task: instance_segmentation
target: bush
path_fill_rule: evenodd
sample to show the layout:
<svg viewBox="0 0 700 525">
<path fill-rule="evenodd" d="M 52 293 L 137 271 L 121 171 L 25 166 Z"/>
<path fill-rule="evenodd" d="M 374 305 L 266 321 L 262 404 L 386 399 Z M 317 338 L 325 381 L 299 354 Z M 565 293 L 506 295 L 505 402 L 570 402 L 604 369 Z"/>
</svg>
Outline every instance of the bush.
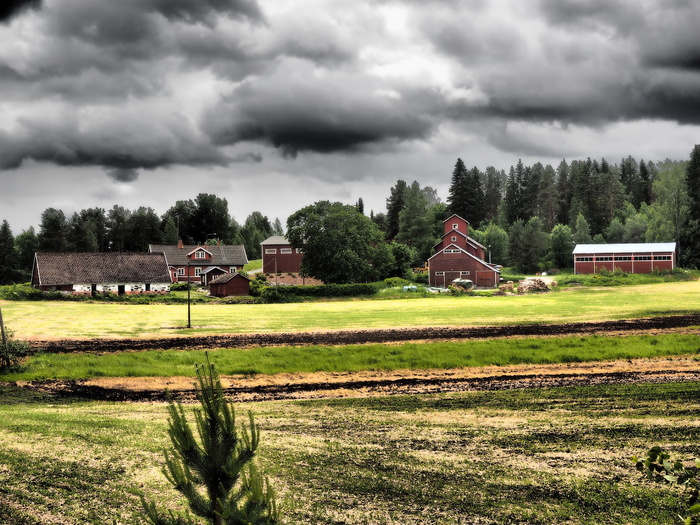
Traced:
<svg viewBox="0 0 700 525">
<path fill-rule="evenodd" d="M 190 283 L 184 282 L 176 282 L 178 283 L 173 283 L 170 287 L 171 292 L 172 291 L 186 291 L 189 289 L 187 288 L 192 289 L 192 287 Z"/>
<path fill-rule="evenodd" d="M 314 286 L 271 286 L 264 288 L 261 292 L 261 297 L 267 300 L 274 301 L 287 300 L 297 297 L 348 297 L 374 295 L 378 292 L 380 285 L 369 283 L 364 283 L 360 284 L 333 284 Z"/>
<path fill-rule="evenodd" d="M 18 365 L 20 361 L 30 353 L 31 348 L 28 342 L 15 340 L 10 332 L 7 335 L 7 341 L 4 343 L 0 340 L 0 372 L 9 370 Z"/>
</svg>

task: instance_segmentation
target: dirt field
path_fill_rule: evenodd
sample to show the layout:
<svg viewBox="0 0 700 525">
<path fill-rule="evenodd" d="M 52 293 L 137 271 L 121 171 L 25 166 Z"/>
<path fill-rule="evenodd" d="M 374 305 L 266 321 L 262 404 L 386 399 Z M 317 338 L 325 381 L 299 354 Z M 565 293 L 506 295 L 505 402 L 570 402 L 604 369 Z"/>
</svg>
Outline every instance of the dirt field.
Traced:
<svg viewBox="0 0 700 525">
<path fill-rule="evenodd" d="M 299 399 L 383 395 L 403 395 L 461 391 L 563 386 L 577 386 L 607 383 L 632 383 L 700 380 L 700 362 L 687 356 L 669 359 L 637 360 L 580 364 L 534 365 L 448 370 L 413 370 L 386 372 L 289 374 L 254 377 L 223 377 L 222 381 L 232 399 L 239 401 L 253 401 L 271 399 Z M 267 334 L 246 334 L 209 337 L 176 337 L 163 339 L 39 341 L 33 343 L 35 349 L 50 352 L 107 352 L 181 348 L 236 348 L 287 345 L 327 345 L 494 338 L 501 337 L 584 335 L 613 335 L 640 333 L 700 333 L 700 314 L 622 321 L 549 325 L 532 325 L 460 328 L 434 328 Z M 192 400 L 193 378 L 101 378 L 82 381 L 43 381 L 23 384 L 26 388 L 68 396 L 118 401 L 163 401 L 166 388 L 182 400 Z"/>
</svg>

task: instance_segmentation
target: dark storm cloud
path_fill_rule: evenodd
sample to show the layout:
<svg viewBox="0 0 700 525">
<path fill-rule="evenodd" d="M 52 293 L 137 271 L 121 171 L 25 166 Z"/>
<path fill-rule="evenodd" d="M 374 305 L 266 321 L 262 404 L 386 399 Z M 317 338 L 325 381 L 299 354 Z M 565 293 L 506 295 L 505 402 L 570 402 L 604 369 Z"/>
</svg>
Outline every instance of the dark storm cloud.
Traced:
<svg viewBox="0 0 700 525">
<path fill-rule="evenodd" d="M 36 9 L 40 7 L 42 2 L 41 0 L 4 0 L 0 5 L 0 22 L 10 20 L 12 17 L 17 16 L 27 9 Z"/>
<path fill-rule="evenodd" d="M 205 141 L 182 118 L 163 115 L 156 121 L 151 120 L 151 115 L 140 116 L 134 110 L 129 116 L 108 113 L 85 124 L 70 116 L 60 116 L 38 120 L 22 119 L 19 126 L 12 134 L 0 133 L 0 169 L 16 169 L 26 160 L 52 163 L 61 166 L 87 166 L 92 165 L 123 170 L 152 169 L 174 165 L 225 165 L 229 161 L 224 155 Z"/>
<path fill-rule="evenodd" d="M 137 170 L 128 168 L 113 168 L 106 170 L 107 176 L 112 179 L 116 182 L 127 183 L 137 181 L 139 174 Z"/>
<path fill-rule="evenodd" d="M 384 94 L 340 78 L 309 82 L 299 79 L 282 82 L 268 81 L 247 83 L 236 90 L 231 96 L 217 104 L 204 118 L 203 127 L 215 143 L 223 145 L 246 141 L 259 141 L 273 145 L 288 156 L 295 156 L 298 152 L 311 151 L 326 153 L 354 149 L 367 144 L 394 140 L 400 141 L 427 137 L 435 124 L 397 93 Z"/>
</svg>

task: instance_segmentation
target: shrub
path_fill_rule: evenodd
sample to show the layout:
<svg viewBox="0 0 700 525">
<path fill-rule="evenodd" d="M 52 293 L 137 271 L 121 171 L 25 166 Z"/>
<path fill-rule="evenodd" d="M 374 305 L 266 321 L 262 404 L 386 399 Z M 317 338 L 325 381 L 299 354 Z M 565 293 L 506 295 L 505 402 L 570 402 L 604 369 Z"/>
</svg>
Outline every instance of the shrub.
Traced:
<svg viewBox="0 0 700 525">
<path fill-rule="evenodd" d="M 4 342 L 0 341 L 0 372 L 9 370 L 18 365 L 23 358 L 30 354 L 31 347 L 27 342 L 14 339 L 13 334 L 9 331 L 6 335 L 6 341 Z"/>
</svg>

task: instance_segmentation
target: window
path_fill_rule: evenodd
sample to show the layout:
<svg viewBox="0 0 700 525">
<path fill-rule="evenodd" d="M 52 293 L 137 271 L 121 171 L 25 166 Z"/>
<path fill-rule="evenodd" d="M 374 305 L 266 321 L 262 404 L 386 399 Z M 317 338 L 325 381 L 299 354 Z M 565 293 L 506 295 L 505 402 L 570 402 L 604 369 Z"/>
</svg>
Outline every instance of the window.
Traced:
<svg viewBox="0 0 700 525">
<path fill-rule="evenodd" d="M 460 276 L 468 276 L 470 275 L 470 271 L 460 271 Z"/>
<path fill-rule="evenodd" d="M 444 250 L 444 253 L 459 253 L 462 251 L 459 249 L 449 248 Z"/>
<path fill-rule="evenodd" d="M 631 256 L 616 256 L 614 260 L 617 262 L 622 262 L 629 261 L 633 260 Z"/>
<path fill-rule="evenodd" d="M 451 239 L 452 243 L 453 242 L 457 241 L 457 237 L 456 236 L 452 236 Z"/>
<path fill-rule="evenodd" d="M 277 252 L 278 251 L 274 248 L 268 248 L 266 249 L 265 250 L 265 254 L 276 254 Z"/>
<path fill-rule="evenodd" d="M 457 230 L 458 230 L 458 226 L 460 226 L 456 223 L 453 223 L 452 225 L 452 229 Z"/>
<path fill-rule="evenodd" d="M 436 273 L 435 271 L 435 276 L 444 276 L 445 274 L 445 272 L 443 271 L 437 271 Z"/>
<path fill-rule="evenodd" d="M 671 261 L 672 259 L 673 258 L 669 255 L 655 255 L 654 258 L 655 261 Z"/>
<path fill-rule="evenodd" d="M 200 276 L 202 269 L 201 267 L 195 267 L 195 271 L 194 275 L 196 276 Z"/>
<path fill-rule="evenodd" d="M 593 261 L 593 257 L 587 256 L 580 256 L 576 258 L 576 262 L 591 262 Z"/>
<path fill-rule="evenodd" d="M 292 248 L 281 248 L 280 251 L 281 254 L 291 254 L 292 252 Z"/>
<path fill-rule="evenodd" d="M 183 268 L 178 268 L 177 271 L 177 275 L 180 276 L 184 276 L 185 274 L 185 269 Z"/>
<path fill-rule="evenodd" d="M 608 262 L 613 260 L 614 259 L 610 256 L 600 256 L 596 257 L 596 259 L 598 262 Z"/>
<path fill-rule="evenodd" d="M 229 272 L 232 273 L 236 273 L 237 269 L 234 267 L 230 267 Z"/>
<path fill-rule="evenodd" d="M 205 252 L 200 250 L 200 251 L 195 252 L 195 258 L 198 259 L 202 259 L 206 258 L 206 254 Z"/>
<path fill-rule="evenodd" d="M 637 256 L 636 255 L 635 260 L 640 261 L 651 261 L 653 257 L 649 256 Z"/>
</svg>

